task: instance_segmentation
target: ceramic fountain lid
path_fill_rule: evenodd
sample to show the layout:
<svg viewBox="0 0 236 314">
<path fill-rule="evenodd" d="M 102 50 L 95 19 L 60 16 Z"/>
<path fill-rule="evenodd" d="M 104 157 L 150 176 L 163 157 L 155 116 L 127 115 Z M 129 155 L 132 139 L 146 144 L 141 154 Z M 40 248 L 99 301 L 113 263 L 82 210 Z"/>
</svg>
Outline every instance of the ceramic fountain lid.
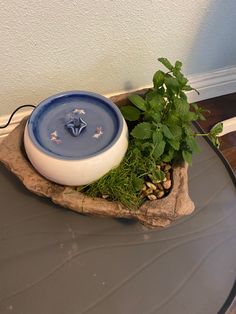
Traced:
<svg viewBox="0 0 236 314">
<path fill-rule="evenodd" d="M 39 149 L 47 154 L 60 159 L 85 159 L 100 154 L 112 146 L 119 138 L 123 128 L 123 118 L 118 108 L 108 99 L 95 93 L 82 91 L 71 91 L 55 95 L 45 100 L 38 105 L 32 113 L 28 122 L 28 130 L 30 138 Z"/>
</svg>

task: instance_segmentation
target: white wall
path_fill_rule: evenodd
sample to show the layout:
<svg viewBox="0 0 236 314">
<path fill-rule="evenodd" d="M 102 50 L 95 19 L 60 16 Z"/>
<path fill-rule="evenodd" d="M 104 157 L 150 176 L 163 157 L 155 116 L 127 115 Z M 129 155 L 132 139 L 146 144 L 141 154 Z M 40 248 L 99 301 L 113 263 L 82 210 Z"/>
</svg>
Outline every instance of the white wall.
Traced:
<svg viewBox="0 0 236 314">
<path fill-rule="evenodd" d="M 1 79 L 0 90 L 0 116 L 9 113 L 18 105 L 28 103 L 36 104 L 41 100 L 59 91 L 77 89 L 91 90 L 104 94 L 142 87 L 151 83 L 152 75 L 158 66 L 157 57 L 163 56 L 168 57 L 172 60 L 179 59 L 185 63 L 185 74 L 198 73 L 236 64 L 236 38 L 235 34 L 236 8 L 236 0 L 111 0 L 0 0 L 0 75 Z"/>
</svg>

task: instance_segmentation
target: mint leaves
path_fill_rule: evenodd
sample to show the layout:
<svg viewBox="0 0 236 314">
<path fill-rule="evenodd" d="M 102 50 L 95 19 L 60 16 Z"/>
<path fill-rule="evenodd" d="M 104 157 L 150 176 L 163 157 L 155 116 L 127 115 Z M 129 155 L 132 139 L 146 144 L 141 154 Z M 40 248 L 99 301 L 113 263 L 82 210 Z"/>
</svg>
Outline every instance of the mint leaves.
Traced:
<svg viewBox="0 0 236 314">
<path fill-rule="evenodd" d="M 121 111 L 126 120 L 131 121 L 136 121 L 140 118 L 140 114 L 141 114 L 139 110 L 136 108 L 132 106 L 131 106 L 127 105 L 129 106 L 124 106 L 120 108 Z"/>
<path fill-rule="evenodd" d="M 165 74 L 161 71 L 159 70 L 154 74 L 153 79 L 153 83 L 155 88 L 157 88 L 161 86 L 162 86 L 163 82 L 164 84 Z"/>
<path fill-rule="evenodd" d="M 191 127 L 192 122 L 198 120 L 204 120 L 204 110 L 196 104 L 189 104 L 186 95 L 186 91 L 195 90 L 188 84 L 188 80 L 181 71 L 182 65 L 181 61 L 176 61 L 174 65 L 166 58 L 157 59 L 167 68 L 167 72 L 160 70 L 156 71 L 153 77 L 153 87 L 148 91 L 144 97 L 137 95 L 128 96 L 130 104 L 120 108 L 125 120 L 137 122 L 131 132 L 136 147 L 140 150 L 142 155 L 149 158 L 153 163 L 166 162 L 171 162 L 182 159 L 191 164 L 193 154 L 199 151 L 198 145 L 196 139 L 197 136 L 208 136 L 215 146 L 219 147 L 218 135 L 222 130 L 222 124 L 216 125 L 209 133 L 203 134 L 199 134 L 194 132 Z"/>
<path fill-rule="evenodd" d="M 129 95 L 129 100 L 139 109 L 142 111 L 146 111 L 147 109 L 145 100 L 140 96 L 138 95 L 131 95 L 130 97 Z"/>
<path fill-rule="evenodd" d="M 141 139 L 147 139 L 151 138 L 152 134 L 152 127 L 151 123 L 145 122 L 144 122 L 135 126 L 131 133 L 131 134 L 134 138 Z"/>
<path fill-rule="evenodd" d="M 173 66 L 169 61 L 167 58 L 162 58 L 164 57 L 158 59 L 158 61 L 162 63 L 165 67 L 171 71 L 172 71 L 174 67 Z M 175 68 L 180 70 L 182 65 L 182 63 L 180 61 L 176 61 L 177 67 Z"/>
<path fill-rule="evenodd" d="M 220 144 L 219 140 L 217 136 L 223 131 L 223 123 L 219 123 L 217 124 L 213 127 L 209 133 L 208 138 L 209 136 L 209 138 L 216 147 L 219 148 Z"/>
</svg>

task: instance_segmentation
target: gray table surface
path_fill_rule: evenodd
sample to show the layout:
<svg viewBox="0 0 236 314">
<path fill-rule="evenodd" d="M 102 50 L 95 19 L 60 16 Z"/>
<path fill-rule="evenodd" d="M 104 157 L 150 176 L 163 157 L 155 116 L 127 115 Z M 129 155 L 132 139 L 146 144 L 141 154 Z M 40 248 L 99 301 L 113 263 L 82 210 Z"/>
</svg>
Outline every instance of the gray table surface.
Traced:
<svg viewBox="0 0 236 314">
<path fill-rule="evenodd" d="M 20 182 L 1 165 L 0 170 L 0 313 L 35 314 L 78 314 L 82 313 L 101 314 L 146 314 L 150 313 L 167 314 L 216 314 L 223 305 L 231 290 L 236 276 L 236 194 L 234 185 L 221 160 L 205 141 L 201 140 L 202 153 L 194 157 L 193 165 L 189 170 L 189 182 L 190 194 L 197 208 L 192 215 L 179 220 L 168 228 L 151 230 L 133 221 L 97 218 L 80 215 L 52 204 L 49 200 L 38 197 L 28 192 Z"/>
</svg>

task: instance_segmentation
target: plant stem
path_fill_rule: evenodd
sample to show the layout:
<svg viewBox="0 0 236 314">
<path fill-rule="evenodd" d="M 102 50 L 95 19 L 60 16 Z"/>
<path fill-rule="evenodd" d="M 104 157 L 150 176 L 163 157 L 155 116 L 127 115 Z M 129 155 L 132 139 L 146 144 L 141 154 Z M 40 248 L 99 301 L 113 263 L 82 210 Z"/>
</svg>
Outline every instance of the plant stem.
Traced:
<svg viewBox="0 0 236 314">
<path fill-rule="evenodd" d="M 202 133 L 204 134 L 200 133 L 196 133 L 193 135 L 198 136 L 209 136 L 211 134 L 209 133 L 205 133 L 207 134 Z"/>
</svg>

